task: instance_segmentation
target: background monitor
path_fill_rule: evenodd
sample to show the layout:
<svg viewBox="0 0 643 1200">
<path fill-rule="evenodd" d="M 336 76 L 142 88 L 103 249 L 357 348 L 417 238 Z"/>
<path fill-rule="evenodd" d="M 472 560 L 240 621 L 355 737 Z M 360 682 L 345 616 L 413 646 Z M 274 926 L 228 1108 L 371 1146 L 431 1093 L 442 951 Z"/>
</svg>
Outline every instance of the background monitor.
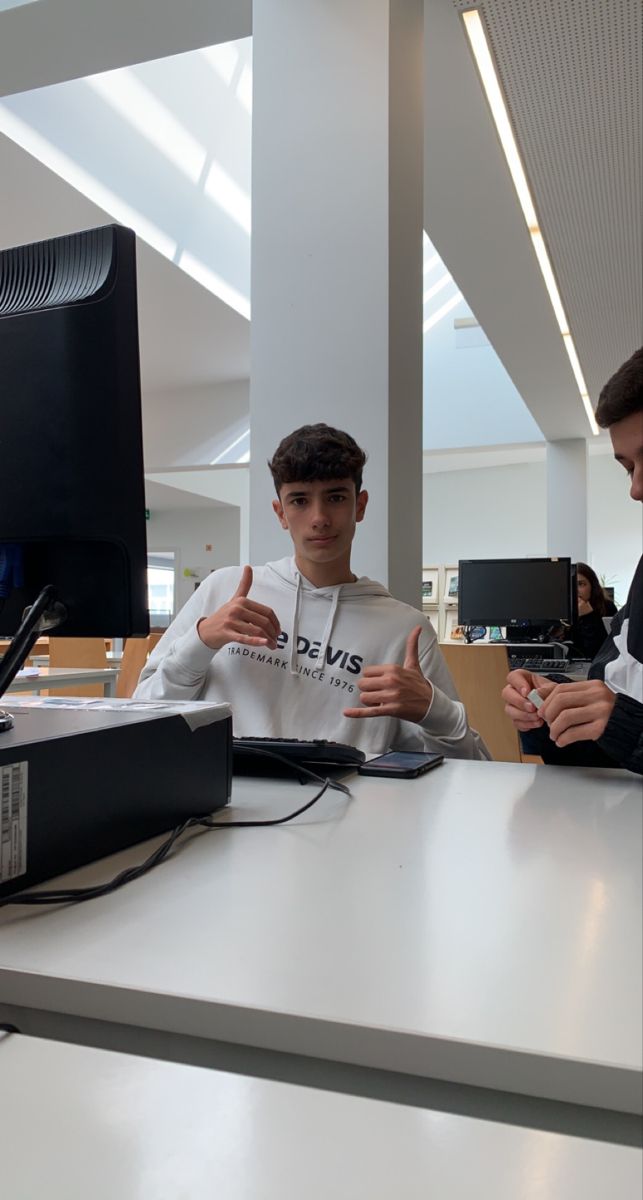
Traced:
<svg viewBox="0 0 643 1200">
<path fill-rule="evenodd" d="M 525 558 L 521 559 L 500 559 L 460 560 L 459 568 L 458 621 L 464 625 L 491 625 L 502 626 L 519 625 L 545 627 L 562 622 L 571 623 L 576 617 L 576 591 L 570 558 Z"/>
<path fill-rule="evenodd" d="M 0 635 L 11 636 L 17 630 L 23 610 L 50 583 L 67 610 L 67 618 L 55 631 L 62 636 L 125 636 L 148 633 L 147 568 L 134 231 L 119 226 L 107 226 L 0 252 L 0 468 L 2 483 L 0 514 Z"/>
</svg>

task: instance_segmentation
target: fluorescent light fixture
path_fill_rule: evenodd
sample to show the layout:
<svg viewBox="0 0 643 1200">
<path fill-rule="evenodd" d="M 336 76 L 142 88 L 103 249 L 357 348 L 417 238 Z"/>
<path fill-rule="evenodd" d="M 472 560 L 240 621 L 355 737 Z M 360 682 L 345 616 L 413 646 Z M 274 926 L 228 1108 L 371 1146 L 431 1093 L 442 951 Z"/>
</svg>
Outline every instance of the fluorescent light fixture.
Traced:
<svg viewBox="0 0 643 1200">
<path fill-rule="evenodd" d="M 428 318 L 423 322 L 423 332 L 425 333 L 429 330 L 445 317 L 449 312 L 453 310 L 462 299 L 462 294 L 458 291 Z"/>
<path fill-rule="evenodd" d="M 469 9 L 461 15 L 500 141 L 531 238 L 534 249 L 581 397 L 593 434 L 599 433 L 576 351 L 571 336 L 566 316 L 546 246 L 540 230 L 537 215 L 513 133 L 480 15 L 477 9 Z"/>
<path fill-rule="evenodd" d="M 167 106 L 157 99 L 153 92 L 135 76 L 130 68 L 123 68 L 111 72 L 87 77 L 84 82 L 178 168 L 193 183 L 198 183 L 206 161 L 206 150 L 177 119 Z"/>
</svg>

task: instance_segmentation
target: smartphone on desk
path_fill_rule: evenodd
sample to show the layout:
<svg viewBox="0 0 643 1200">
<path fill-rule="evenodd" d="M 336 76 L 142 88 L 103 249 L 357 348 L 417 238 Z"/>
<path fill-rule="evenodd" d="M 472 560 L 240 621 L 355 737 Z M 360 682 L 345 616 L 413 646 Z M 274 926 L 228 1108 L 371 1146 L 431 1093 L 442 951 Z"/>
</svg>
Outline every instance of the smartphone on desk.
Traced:
<svg viewBox="0 0 643 1200">
<path fill-rule="evenodd" d="M 444 761 L 444 756 L 436 753 L 420 752 L 391 751 L 368 761 L 358 767 L 358 774 L 372 776 L 385 776 L 393 778 L 415 778 L 425 773 Z"/>
</svg>

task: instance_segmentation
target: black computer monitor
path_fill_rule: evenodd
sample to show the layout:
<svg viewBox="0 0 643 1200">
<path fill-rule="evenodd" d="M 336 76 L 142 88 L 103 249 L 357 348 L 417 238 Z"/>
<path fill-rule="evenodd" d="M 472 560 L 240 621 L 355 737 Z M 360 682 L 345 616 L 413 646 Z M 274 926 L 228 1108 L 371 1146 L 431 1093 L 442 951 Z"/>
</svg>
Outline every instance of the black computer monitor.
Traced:
<svg viewBox="0 0 643 1200">
<path fill-rule="evenodd" d="M 55 633 L 65 636 L 125 636 L 148 633 L 146 542 L 134 231 L 119 226 L 106 226 L 0 252 L 0 475 L 2 482 L 0 513 L 0 585 L 0 635 L 11 636 L 18 630 L 24 609 L 34 603 L 44 587 L 50 584 L 66 612 Z"/>
<path fill-rule="evenodd" d="M 492 625 L 509 627 L 507 636 L 517 640 L 533 640 L 543 636 L 552 625 L 572 622 L 576 615 L 576 592 L 571 558 L 524 558 L 520 559 L 495 559 L 461 560 L 459 564 L 458 603 L 458 620 L 461 625 Z"/>
</svg>

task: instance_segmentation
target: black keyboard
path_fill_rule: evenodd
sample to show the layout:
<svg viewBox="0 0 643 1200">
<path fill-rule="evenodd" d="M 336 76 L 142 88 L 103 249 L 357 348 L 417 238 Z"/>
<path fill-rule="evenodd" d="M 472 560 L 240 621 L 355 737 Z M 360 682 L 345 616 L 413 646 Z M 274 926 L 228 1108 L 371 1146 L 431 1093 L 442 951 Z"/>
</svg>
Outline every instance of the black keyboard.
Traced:
<svg viewBox="0 0 643 1200">
<path fill-rule="evenodd" d="M 509 664 L 511 669 L 523 669 L 541 674 L 550 671 L 555 671 L 561 673 L 565 673 L 570 670 L 571 664 L 569 660 L 562 658 L 550 658 L 526 657 L 514 655 L 509 655 Z"/>
<path fill-rule="evenodd" d="M 257 751 L 268 751 L 287 759 L 294 764 L 310 765 L 314 769 L 320 766 L 335 767 L 357 767 L 365 761 L 365 753 L 349 745 L 322 739 L 305 740 L 262 737 L 233 738 L 233 769 L 235 773 L 268 773 L 273 763 L 276 770 L 280 764 L 266 755 L 260 755 Z"/>
</svg>

